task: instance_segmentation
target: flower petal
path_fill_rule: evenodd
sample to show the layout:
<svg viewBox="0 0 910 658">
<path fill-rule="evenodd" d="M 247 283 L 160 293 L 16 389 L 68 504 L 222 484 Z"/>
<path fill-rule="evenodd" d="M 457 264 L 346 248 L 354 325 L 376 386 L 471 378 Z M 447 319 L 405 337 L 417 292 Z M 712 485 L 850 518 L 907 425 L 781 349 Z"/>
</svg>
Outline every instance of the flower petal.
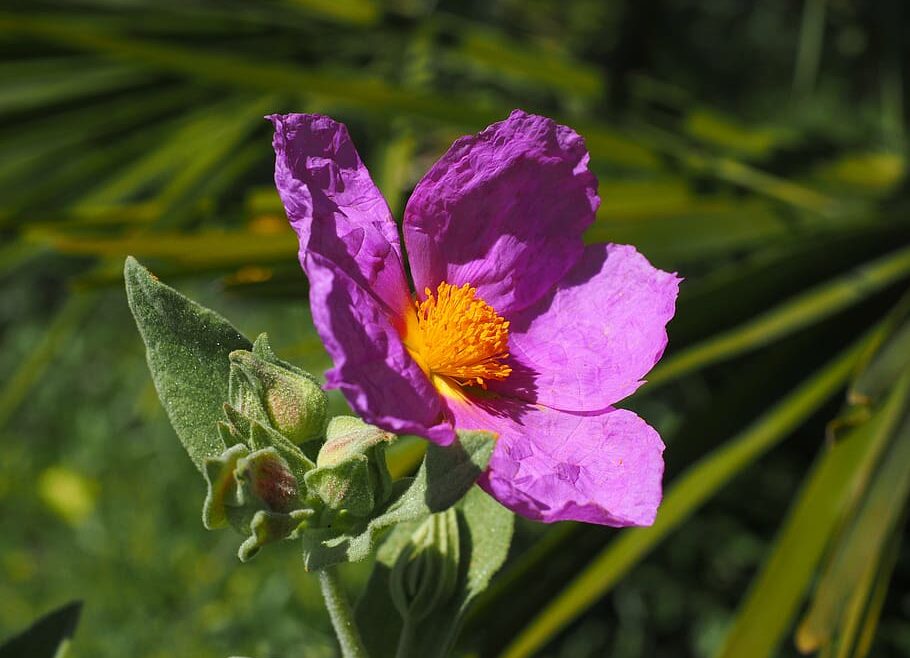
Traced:
<svg viewBox="0 0 910 658">
<path fill-rule="evenodd" d="M 573 520 L 619 527 L 652 524 L 662 497 L 663 444 L 657 432 L 638 416 L 628 410 L 614 409 L 595 414 L 574 414 L 500 398 L 478 402 L 450 403 L 457 427 L 467 429 L 489 429 L 500 434 L 487 471 L 481 478 L 480 485 L 508 508 L 526 517 L 545 522 Z"/>
<path fill-rule="evenodd" d="M 443 417 L 443 406 L 438 394 L 423 372 L 410 356 L 381 304 L 335 264 L 316 253 L 308 256 L 308 273 L 310 281 L 310 303 L 314 323 L 335 365 L 326 375 L 326 388 L 340 388 L 353 409 L 366 421 L 391 432 L 416 434 L 442 445 L 451 443 L 455 436 L 452 426 Z"/>
<path fill-rule="evenodd" d="M 592 223 L 599 201 L 596 178 L 587 168 L 589 156 L 581 136 L 547 118 L 515 111 L 504 121 L 492 125 L 477 135 L 460 138 L 420 181 L 408 202 L 404 218 L 404 237 L 418 296 L 444 281 L 457 286 L 467 282 L 478 289 L 478 295 L 503 315 L 536 302 L 577 262 L 583 252 L 582 233 Z"/>
<path fill-rule="evenodd" d="M 659 360 L 667 343 L 666 325 L 673 316 L 680 278 L 655 268 L 630 245 L 598 244 L 587 247 L 580 262 L 559 284 L 555 290 L 534 305 L 511 317 L 509 348 L 513 362 L 513 374 L 505 381 L 495 383 L 490 387 L 498 392 L 563 410 L 582 411 L 602 410 L 630 395 L 643 383 L 642 378 Z"/>
<path fill-rule="evenodd" d="M 275 129 L 273 144 L 276 155 L 275 182 L 289 219 L 299 238 L 301 266 L 309 273 L 306 254 L 319 254 L 333 263 L 365 290 L 369 291 L 396 313 L 409 303 L 410 296 L 403 268 L 398 230 L 388 206 L 359 157 L 345 126 L 325 116 L 301 114 L 269 115 Z"/>
</svg>

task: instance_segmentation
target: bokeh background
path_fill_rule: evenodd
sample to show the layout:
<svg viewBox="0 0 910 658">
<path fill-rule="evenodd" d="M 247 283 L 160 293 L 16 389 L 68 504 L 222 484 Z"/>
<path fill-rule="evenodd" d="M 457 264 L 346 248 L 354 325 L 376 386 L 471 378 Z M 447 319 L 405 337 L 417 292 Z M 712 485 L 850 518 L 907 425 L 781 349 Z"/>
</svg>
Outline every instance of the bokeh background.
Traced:
<svg viewBox="0 0 910 658">
<path fill-rule="evenodd" d="M 313 578 L 303 572 L 295 543 L 288 542 L 241 566 L 234 555 L 240 537 L 201 528 L 203 483 L 182 451 L 156 399 L 122 289 L 122 258 L 132 253 L 168 282 L 224 314 L 249 336 L 268 331 L 280 356 L 321 374 L 328 361 L 311 326 L 294 240 L 271 182 L 272 156 L 266 112 L 324 112 L 348 124 L 363 158 L 398 216 L 421 173 L 461 134 L 477 131 L 517 107 L 553 116 L 585 136 L 604 202 L 588 239 L 633 243 L 657 265 L 686 277 L 664 364 L 629 404 L 659 427 L 667 442 L 667 500 L 656 528 L 630 531 L 520 522 L 509 562 L 468 621 L 460 651 L 475 656 L 745 657 L 798 655 L 793 641 L 828 656 L 910 656 L 910 553 L 905 538 L 908 475 L 906 298 L 910 267 L 910 190 L 905 172 L 910 12 L 901 0 L 572 0 L 224 0 L 4 0 L 0 19 L 0 639 L 71 598 L 86 601 L 72 656 L 313 658 L 334 655 L 334 640 Z M 352 594 L 366 581 L 368 563 L 343 570 Z"/>
</svg>

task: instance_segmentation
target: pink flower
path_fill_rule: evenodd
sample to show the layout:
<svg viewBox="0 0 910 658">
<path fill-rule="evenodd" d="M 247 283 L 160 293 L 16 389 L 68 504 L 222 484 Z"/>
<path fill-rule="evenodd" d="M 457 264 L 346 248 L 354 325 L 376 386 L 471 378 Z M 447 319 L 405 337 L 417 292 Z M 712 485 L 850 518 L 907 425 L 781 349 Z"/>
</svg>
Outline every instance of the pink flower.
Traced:
<svg viewBox="0 0 910 658">
<path fill-rule="evenodd" d="M 336 366 L 326 374 L 328 387 L 339 388 L 365 421 L 396 433 L 414 433 L 444 446 L 455 439 L 454 429 L 490 429 L 498 434 L 497 446 L 480 484 L 504 505 L 525 516 L 547 522 L 570 519 L 615 526 L 652 524 L 661 498 L 664 446 L 657 432 L 634 413 L 612 406 L 635 391 L 661 356 L 667 343 L 665 326 L 674 314 L 679 278 L 655 268 L 632 247 L 612 244 L 583 245 L 582 234 L 594 220 L 599 198 L 582 137 L 563 125 L 518 111 L 476 135 L 460 138 L 417 184 L 404 213 L 403 234 L 416 296 L 409 287 L 398 229 L 387 204 L 360 159 L 344 125 L 320 115 L 274 115 L 277 187 L 300 242 L 300 261 L 309 279 L 313 320 Z"/>
</svg>

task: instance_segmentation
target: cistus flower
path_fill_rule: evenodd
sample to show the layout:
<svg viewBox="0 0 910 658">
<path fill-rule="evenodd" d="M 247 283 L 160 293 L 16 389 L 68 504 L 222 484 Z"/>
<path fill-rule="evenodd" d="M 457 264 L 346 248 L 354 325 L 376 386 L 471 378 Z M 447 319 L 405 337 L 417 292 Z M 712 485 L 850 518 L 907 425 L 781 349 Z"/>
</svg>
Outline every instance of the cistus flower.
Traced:
<svg viewBox="0 0 910 658">
<path fill-rule="evenodd" d="M 299 237 L 299 259 L 309 279 L 312 319 L 335 365 L 326 375 L 327 387 L 340 389 L 364 420 L 392 432 L 417 434 L 444 446 L 455 439 L 454 428 L 491 430 L 499 436 L 490 464 L 478 483 L 503 504 L 526 517 L 547 522 L 570 519 L 614 526 L 651 525 L 662 494 L 663 444 L 657 432 L 634 413 L 612 406 L 636 390 L 667 344 L 666 324 L 674 314 L 679 278 L 655 268 L 632 247 L 612 244 L 583 245 L 582 234 L 594 220 L 599 198 L 584 142 L 572 129 L 518 110 L 475 136 L 461 137 L 418 183 L 404 211 L 403 234 L 414 290 L 409 286 L 397 224 L 357 152 L 344 125 L 322 115 L 274 115 L 275 181 L 290 221 Z"/>
</svg>

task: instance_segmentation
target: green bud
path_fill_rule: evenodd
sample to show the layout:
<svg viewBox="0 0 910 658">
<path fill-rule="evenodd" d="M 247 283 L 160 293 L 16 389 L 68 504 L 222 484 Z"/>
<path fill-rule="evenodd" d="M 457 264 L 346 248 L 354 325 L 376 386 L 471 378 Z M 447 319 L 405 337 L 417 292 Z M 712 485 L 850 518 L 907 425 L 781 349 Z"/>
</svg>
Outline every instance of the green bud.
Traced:
<svg viewBox="0 0 910 658">
<path fill-rule="evenodd" d="M 306 474 L 305 481 L 309 492 L 316 495 L 325 506 L 337 514 L 343 513 L 360 518 L 367 518 L 376 506 L 376 498 L 367 458 L 362 455 L 357 455 L 339 465 L 314 469 Z"/>
<path fill-rule="evenodd" d="M 266 448 L 240 458 L 236 461 L 235 476 L 238 482 L 246 490 L 269 511 L 278 512 L 288 512 L 299 506 L 298 483 L 286 462 L 274 448 Z"/>
<path fill-rule="evenodd" d="M 240 547 L 239 556 L 242 561 L 250 560 L 264 544 L 282 539 L 295 537 L 309 522 L 315 511 L 305 507 L 301 498 L 297 478 L 285 459 L 272 447 L 251 452 L 246 445 L 238 444 L 229 448 L 219 457 L 206 459 L 204 473 L 209 487 L 203 509 L 203 522 L 206 528 L 213 529 L 231 525 L 240 532 L 249 536 Z"/>
<path fill-rule="evenodd" d="M 382 450 L 385 444 L 394 439 L 394 435 L 369 424 L 356 417 L 348 416 L 336 416 L 331 419 L 326 429 L 326 440 L 317 457 L 316 467 L 328 467 L 340 464 L 356 455 L 366 455 L 372 450 L 378 448 Z"/>
<path fill-rule="evenodd" d="M 458 520 L 454 507 L 443 512 L 430 515 L 414 532 L 409 542 L 401 551 L 390 573 L 390 594 L 394 604 L 407 625 L 420 621 L 447 604 L 455 592 L 459 577 L 460 553 Z"/>
<path fill-rule="evenodd" d="M 309 491 L 316 494 L 330 509 L 338 512 L 343 511 L 352 517 L 367 518 L 388 499 L 392 490 L 392 481 L 386 464 L 384 450 L 386 444 L 394 439 L 394 435 L 367 424 L 358 418 L 341 416 L 331 419 L 326 431 L 327 440 L 321 448 L 316 461 L 316 468 L 306 474 L 305 479 Z"/>
<path fill-rule="evenodd" d="M 255 557 L 264 545 L 276 541 L 288 538 L 296 538 L 301 530 L 307 527 L 309 518 L 313 515 L 313 511 L 308 509 L 299 509 L 286 514 L 275 513 L 262 510 L 257 512 L 253 517 L 249 525 L 250 529 L 250 536 L 239 546 L 238 557 L 242 562 L 246 562 Z"/>
<path fill-rule="evenodd" d="M 296 444 L 320 438 L 324 435 L 327 417 L 327 397 L 313 376 L 273 356 L 264 335 L 257 340 L 253 351 L 239 350 L 230 353 L 230 402 L 240 413 L 268 424 Z"/>
</svg>

